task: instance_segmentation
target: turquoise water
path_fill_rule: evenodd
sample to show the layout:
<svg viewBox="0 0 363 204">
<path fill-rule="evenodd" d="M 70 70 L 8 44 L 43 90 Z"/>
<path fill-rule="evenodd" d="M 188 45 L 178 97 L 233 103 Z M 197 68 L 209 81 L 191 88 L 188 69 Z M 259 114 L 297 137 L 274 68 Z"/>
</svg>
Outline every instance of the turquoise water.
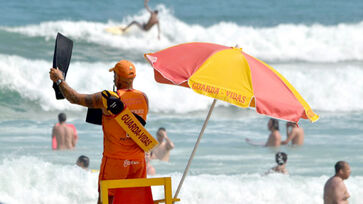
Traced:
<svg viewBox="0 0 363 204">
<path fill-rule="evenodd" d="M 154 8 L 158 5 L 163 5 L 169 10 L 173 12 L 175 17 L 189 24 L 212 25 L 219 22 L 235 22 L 240 25 L 263 26 L 274 26 L 287 23 L 297 24 L 302 23 L 307 24 L 320 23 L 326 25 L 334 25 L 340 23 L 355 23 L 359 22 L 363 19 L 362 8 L 362 2 L 358 0 L 347 1 L 339 0 L 323 0 L 317 1 L 309 0 L 303 1 L 295 0 L 289 1 L 285 0 L 279 1 L 262 0 L 254 1 L 242 1 L 234 0 L 226 2 L 208 1 L 199 0 L 195 1 L 191 0 L 176 0 L 172 1 L 162 0 L 149 2 L 150 7 Z M 123 0 L 107 0 L 102 2 L 94 0 L 81 0 L 77 1 L 65 0 L 61 2 L 55 1 L 35 0 L 30 3 L 25 0 L 2 2 L 4 15 L 0 21 L 2 25 L 23 25 L 37 23 L 45 21 L 52 21 L 68 19 L 76 21 L 80 20 L 100 22 L 106 22 L 110 20 L 118 21 L 128 16 L 134 15 L 143 8 L 143 1 L 132 2 Z"/>
<path fill-rule="evenodd" d="M 363 25 L 363 3 L 359 1 L 226 1 L 150 1 L 150 7 L 160 10 L 161 28 L 161 41 L 156 40 L 157 32 L 155 28 L 145 33 L 135 29 L 122 36 L 114 36 L 103 31 L 106 27 L 125 24 L 133 20 L 146 21 L 149 15 L 143 8 L 143 2 L 115 1 L 21 1 L 2 2 L 2 17 L 0 23 L 0 203 L 95 203 L 97 199 L 97 173 L 84 172 L 73 165 L 80 154 L 90 156 L 92 169 L 99 169 L 102 153 L 102 127 L 85 123 L 86 109 L 55 99 L 48 73 L 52 61 L 55 36 L 59 31 L 74 41 L 73 55 L 67 78 L 69 84 L 81 93 L 91 93 L 106 89 L 112 89 L 113 76 L 106 70 L 122 58 L 132 60 L 138 68 L 134 86 L 148 94 L 150 106 L 147 128 L 153 135 L 161 125 L 166 128 L 176 147 L 171 153 L 171 161 L 167 163 L 152 161 L 158 176 L 172 176 L 174 192 L 213 99 L 196 94 L 189 89 L 158 84 L 154 80 L 153 71 L 143 57 L 144 53 L 156 51 L 180 43 L 196 41 L 217 43 L 229 46 L 239 45 L 246 52 L 267 62 L 285 76 L 321 117 L 317 123 L 301 121 L 299 125 L 305 129 L 305 145 L 299 148 L 287 146 L 275 149 L 250 146 L 244 142 L 247 137 L 261 143 L 267 139 L 267 117 L 258 115 L 251 109 L 241 109 L 218 101 L 179 196 L 184 203 L 322 203 L 322 192 L 324 183 L 334 172 L 333 166 L 337 160 L 347 160 L 352 168 L 352 177 L 346 181 L 351 203 L 360 203 L 360 196 L 363 192 L 362 162 L 363 98 Z M 60 110 L 66 112 L 70 122 L 76 126 L 80 140 L 75 151 L 51 152 L 50 143 L 51 129 Z M 288 166 L 289 176 L 277 175 L 262 176 L 274 163 L 274 154 L 277 150 L 289 153 Z M 281 134 L 285 138 L 285 122 L 280 120 Z M 155 197 L 161 197 L 162 189 L 153 189 Z"/>
</svg>

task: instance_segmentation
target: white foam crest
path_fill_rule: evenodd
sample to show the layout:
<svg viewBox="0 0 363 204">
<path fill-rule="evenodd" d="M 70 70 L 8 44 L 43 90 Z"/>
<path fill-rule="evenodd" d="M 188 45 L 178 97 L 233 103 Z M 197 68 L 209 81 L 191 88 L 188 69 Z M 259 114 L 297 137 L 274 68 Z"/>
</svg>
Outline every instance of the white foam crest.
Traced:
<svg viewBox="0 0 363 204">
<path fill-rule="evenodd" d="M 325 65 L 319 64 L 272 64 L 298 91 L 314 110 L 339 111 L 348 111 L 363 110 L 363 105 L 361 102 L 363 99 L 363 81 L 361 80 L 363 76 L 363 67 L 359 64 L 343 65 L 345 64 L 329 64 Z M 17 92 L 23 97 L 40 105 L 42 109 L 47 111 L 58 110 L 84 110 L 79 106 L 71 104 L 65 100 L 56 100 L 54 94 L 52 87 L 52 83 L 49 78 L 49 69 L 52 63 L 42 60 L 31 60 L 16 56 L 0 55 L 0 89 L 9 89 Z M 155 83 L 153 70 L 149 64 L 143 63 L 135 63 L 137 70 L 137 76 L 134 82 L 134 88 L 141 90 L 147 94 L 149 99 L 150 110 L 156 112 L 175 113 L 182 113 L 194 111 L 206 110 L 212 102 L 212 98 L 207 97 L 194 93 L 191 89 L 177 86 Z M 67 82 L 76 90 L 81 93 L 94 93 L 105 89 L 112 90 L 113 80 L 113 75 L 108 72 L 108 68 L 113 66 L 115 62 L 100 62 L 92 63 L 75 61 L 71 63 L 67 76 Z M 216 106 L 229 106 L 229 104 L 219 101 Z"/>
<path fill-rule="evenodd" d="M 288 79 L 288 80 L 311 106 L 315 109 L 330 111 L 346 111 L 363 110 L 363 106 L 361 102 L 363 99 L 363 81 L 361 80 L 363 76 L 363 66 L 350 64 L 345 65 L 343 64 L 313 65 L 309 64 L 295 65 L 278 65 L 280 73 Z"/>
<path fill-rule="evenodd" d="M 221 22 L 209 27 L 204 27 L 197 25 L 189 25 L 177 20 L 174 22 L 171 20 L 166 22 L 164 34 L 170 37 L 175 43 L 179 43 L 195 41 L 201 41 L 212 42 L 232 46 L 238 45 L 243 48 L 246 52 L 264 60 L 268 60 L 275 61 L 279 60 L 284 61 L 298 60 L 316 62 L 335 62 L 345 60 L 363 60 L 363 39 L 359 36 L 363 36 L 363 22 L 356 24 L 341 24 L 333 26 L 325 26 L 317 24 L 309 26 L 305 25 L 285 24 L 267 28 L 257 28 L 250 26 L 243 26 L 230 22 Z"/>
<path fill-rule="evenodd" d="M 195 24 L 188 24 L 175 17 L 171 11 L 163 5 L 158 5 L 161 24 L 161 40 L 157 40 L 157 30 L 156 26 L 148 32 L 142 32 L 134 26 L 130 32 L 123 35 L 112 35 L 104 31 L 107 27 L 119 25 L 126 25 L 133 20 L 144 22 L 148 19 L 149 15 L 144 9 L 133 16 L 126 16 L 120 22 L 110 21 L 106 23 L 82 21 L 69 21 L 65 20 L 59 21 L 43 22 L 37 25 L 30 25 L 19 27 L 3 27 L 6 31 L 19 33 L 31 36 L 39 36 L 44 37 L 48 40 L 53 39 L 58 31 L 75 40 L 83 40 L 90 43 L 94 43 L 121 49 L 134 49 L 145 52 L 152 50 L 158 50 L 181 43 L 197 41 L 217 43 L 229 46 L 233 46 L 237 44 L 241 47 L 248 53 L 264 60 L 277 61 L 275 60 L 287 61 L 296 60 L 316 62 L 335 62 L 349 60 L 363 60 L 363 22 L 352 24 L 324 25 L 316 24 L 312 25 L 294 24 L 283 24 L 272 27 L 256 27 L 239 25 L 233 22 L 220 22 L 208 27 Z"/>
<path fill-rule="evenodd" d="M 67 20 L 43 22 L 37 25 L 31 25 L 16 27 L 2 27 L 5 31 L 19 33 L 33 37 L 45 37 L 46 40 L 53 40 L 58 32 L 59 32 L 74 40 L 83 40 L 90 43 L 94 43 L 106 46 L 117 48 L 137 49 L 138 50 L 144 51 L 146 45 L 151 48 L 160 49 L 169 45 L 173 42 L 162 36 L 160 41 L 157 40 L 157 30 L 156 26 L 147 32 L 143 32 L 135 26 L 131 27 L 129 31 L 122 35 L 114 35 L 106 32 L 105 29 L 109 27 L 120 26 L 127 26 L 131 21 L 135 20 L 141 23 L 145 22 L 149 18 L 149 14 L 145 9 L 132 16 L 127 16 L 119 22 L 110 20 L 106 23 L 83 21 L 73 21 Z M 170 11 L 160 4 L 157 8 L 160 13 L 160 18 L 165 18 L 162 16 L 171 16 Z"/>
<path fill-rule="evenodd" d="M 0 176 L 1 185 L 0 188 L 0 202 L 11 204 L 34 203 L 53 203 L 57 204 L 68 203 L 95 203 L 98 197 L 97 184 L 98 174 L 88 172 L 74 165 L 62 166 L 46 162 L 34 157 L 22 157 L 15 159 L 6 159 L 1 162 L 0 167 L 0 172 L 4 172 Z"/>
<path fill-rule="evenodd" d="M 40 60 L 31 60 L 16 56 L 0 55 L 0 88 L 5 89 L 9 89 L 18 92 L 21 96 L 37 103 L 46 111 L 53 110 L 83 110 L 80 106 L 70 104 L 65 100 L 56 100 L 52 87 L 52 83 L 49 78 L 49 70 L 51 66 L 51 62 Z M 205 109 L 211 103 L 212 99 L 196 94 L 190 89 L 174 86 L 157 84 L 153 78 L 153 72 L 151 66 L 147 64 L 134 63 L 138 71 L 137 76 L 134 82 L 134 88 L 142 90 L 148 95 L 151 111 L 166 112 L 185 112 Z M 108 72 L 108 68 L 113 66 L 115 63 L 99 62 L 95 63 L 79 62 L 72 62 L 67 75 L 67 82 L 76 90 L 80 93 L 94 93 L 105 89 L 112 90 L 113 82 L 113 74 Z"/>
<path fill-rule="evenodd" d="M 327 176 L 315 177 L 306 178 L 273 174 L 268 176 L 252 175 L 243 175 L 225 176 L 221 175 L 215 176 L 207 175 L 189 176 L 184 184 L 179 197 L 182 198 L 183 203 L 193 204 L 202 203 L 218 204 L 221 203 L 239 203 L 254 204 L 277 203 L 285 204 L 306 203 L 323 203 L 323 188 L 324 184 L 328 178 Z M 363 191 L 361 187 L 363 181 L 363 177 L 353 177 L 346 181 L 347 187 L 351 195 L 350 202 L 355 203 L 359 203 L 360 196 Z"/>
<path fill-rule="evenodd" d="M 231 204 L 243 202 L 249 204 L 279 203 L 284 204 L 307 203 L 322 203 L 323 187 L 326 181 L 329 177 L 325 175 L 318 177 L 305 177 L 289 175 L 271 174 L 266 176 L 262 176 L 258 174 L 241 174 L 232 175 L 210 175 L 206 174 L 198 175 L 188 175 L 185 181 L 178 197 L 181 199 L 181 203 L 195 204 L 204 203 L 217 204 L 222 203 Z M 35 157 L 24 156 L 16 159 L 5 159 L 0 162 L 0 171 L 5 173 L 0 174 L 0 202 L 12 204 L 33 203 L 95 203 L 98 195 L 97 188 L 98 173 L 93 173 L 84 170 L 74 165 L 59 165 L 47 162 Z M 352 203 L 360 203 L 360 196 L 363 192 L 363 177 L 359 176 L 353 176 L 344 182 L 351 196 L 348 200 Z M 173 194 L 179 183 L 181 177 L 181 173 L 173 173 L 175 174 L 157 175 L 157 177 L 172 176 Z M 153 187 L 153 195 L 154 199 L 158 199 L 163 198 L 163 189 Z"/>
<path fill-rule="evenodd" d="M 16 56 L 0 55 L 0 70 L 1 74 L 0 85 L 1 89 L 7 89 L 18 92 L 21 96 L 37 103 L 45 110 L 63 110 L 61 109 L 70 110 L 80 110 L 80 106 L 72 105 L 65 100 L 56 100 L 53 88 L 52 87 L 52 83 L 49 78 L 49 71 L 52 64 L 53 63 L 42 60 L 31 60 Z M 85 92 L 90 93 L 102 90 L 108 88 L 106 83 L 102 83 L 105 81 L 111 81 L 108 87 L 112 87 L 113 76 L 107 72 L 105 67 L 111 67 L 112 63 L 85 63 L 73 62 L 70 66 L 73 68 L 68 72 L 71 77 L 67 77 L 67 81 L 80 92 Z"/>
</svg>

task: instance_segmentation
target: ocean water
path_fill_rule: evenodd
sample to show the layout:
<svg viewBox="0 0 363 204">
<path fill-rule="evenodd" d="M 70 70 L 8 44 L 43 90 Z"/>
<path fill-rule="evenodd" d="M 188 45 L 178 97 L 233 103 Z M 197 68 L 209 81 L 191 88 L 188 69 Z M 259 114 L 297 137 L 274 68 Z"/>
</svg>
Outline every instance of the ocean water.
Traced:
<svg viewBox="0 0 363 204">
<path fill-rule="evenodd" d="M 171 1 L 150 1 L 150 8 L 159 10 L 161 23 L 161 39 L 157 40 L 157 28 L 144 32 L 134 28 L 124 35 L 116 36 L 103 32 L 106 27 L 126 24 L 132 20 L 146 21 L 149 15 L 143 7 L 143 1 L 108 0 L 104 1 L 87 0 L 71 1 L 19 0 L 15 1 L 1 1 L 2 14 L 0 20 L 0 202 L 5 204 L 40 203 L 96 203 L 98 174 L 81 170 L 75 166 L 76 159 L 82 154 L 89 156 L 91 169 L 99 169 L 102 155 L 102 127 L 85 123 L 86 108 L 73 105 L 63 100 L 59 101 L 55 99 L 48 72 L 52 64 L 54 43 L 57 32 L 61 32 L 74 41 L 73 55 L 66 81 L 80 93 L 90 93 L 112 88 L 113 75 L 106 71 L 122 58 L 134 61 L 137 71 L 134 87 L 145 92 L 149 96 L 150 112 L 146 127 L 153 135 L 160 126 L 166 127 L 170 139 L 176 144 L 169 163 L 151 161 L 158 174 L 154 177 L 171 176 L 174 193 L 213 99 L 199 95 L 186 88 L 158 84 L 154 81 L 153 70 L 143 57 L 144 53 L 153 52 L 176 44 L 188 42 L 209 42 L 232 46 L 238 44 L 246 52 L 268 63 L 285 76 L 320 116 L 320 120 L 315 123 L 303 120 L 298 124 L 305 129 L 305 145 L 299 148 L 288 146 L 274 149 L 251 146 L 244 142 L 247 137 L 259 142 L 264 142 L 269 134 L 267 127 L 268 118 L 257 114 L 251 109 L 243 109 L 218 101 L 179 196 L 183 204 L 226 203 L 230 204 L 299 203 L 322 203 L 323 184 L 334 172 L 334 163 L 339 160 L 346 160 L 351 164 L 352 176 L 345 182 L 351 196 L 350 203 L 362 203 L 363 185 L 363 80 L 363 2 L 358 0 L 346 1 L 328 0 L 284 1 L 241 1 L 237 0 L 223 1 L 214 0 L 208 1 L 175 0 Z M 76 150 L 55 152 L 50 149 L 51 128 L 57 121 L 57 114 L 63 110 L 68 116 L 68 121 L 76 126 L 79 138 Z M 285 151 L 288 155 L 288 175 L 263 175 L 274 164 L 274 154 L 278 151 Z M 153 188 L 154 198 L 162 198 L 162 188 Z M 280 121 L 282 138 L 286 136 L 285 121 Z"/>
</svg>

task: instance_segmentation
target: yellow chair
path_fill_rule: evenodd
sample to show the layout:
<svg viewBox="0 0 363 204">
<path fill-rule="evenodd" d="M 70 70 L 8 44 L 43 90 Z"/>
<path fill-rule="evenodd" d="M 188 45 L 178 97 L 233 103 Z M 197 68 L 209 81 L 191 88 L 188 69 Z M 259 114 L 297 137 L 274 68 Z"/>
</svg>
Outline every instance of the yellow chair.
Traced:
<svg viewBox="0 0 363 204">
<path fill-rule="evenodd" d="M 154 204 L 164 203 L 167 204 L 171 204 L 175 202 L 181 200 L 178 198 L 172 198 L 171 178 L 169 177 L 164 177 L 160 178 L 155 178 L 135 179 L 131 179 L 109 180 L 102 180 L 100 183 L 101 193 L 100 191 L 101 202 L 104 204 L 108 204 L 108 189 L 119 188 L 141 187 L 154 186 L 164 186 L 164 191 L 165 199 L 157 200 L 154 201 Z"/>
</svg>

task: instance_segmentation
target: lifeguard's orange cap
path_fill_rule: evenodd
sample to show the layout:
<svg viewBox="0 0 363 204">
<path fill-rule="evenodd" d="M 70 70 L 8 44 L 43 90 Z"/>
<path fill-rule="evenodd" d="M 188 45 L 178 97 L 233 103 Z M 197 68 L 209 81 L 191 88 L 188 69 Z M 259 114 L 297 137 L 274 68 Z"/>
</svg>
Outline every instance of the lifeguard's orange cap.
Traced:
<svg viewBox="0 0 363 204">
<path fill-rule="evenodd" d="M 134 65 L 129 61 L 125 60 L 122 60 L 118 62 L 114 67 L 109 69 L 110 72 L 114 71 L 117 75 L 123 78 L 131 79 L 136 77 L 136 69 Z"/>
</svg>

